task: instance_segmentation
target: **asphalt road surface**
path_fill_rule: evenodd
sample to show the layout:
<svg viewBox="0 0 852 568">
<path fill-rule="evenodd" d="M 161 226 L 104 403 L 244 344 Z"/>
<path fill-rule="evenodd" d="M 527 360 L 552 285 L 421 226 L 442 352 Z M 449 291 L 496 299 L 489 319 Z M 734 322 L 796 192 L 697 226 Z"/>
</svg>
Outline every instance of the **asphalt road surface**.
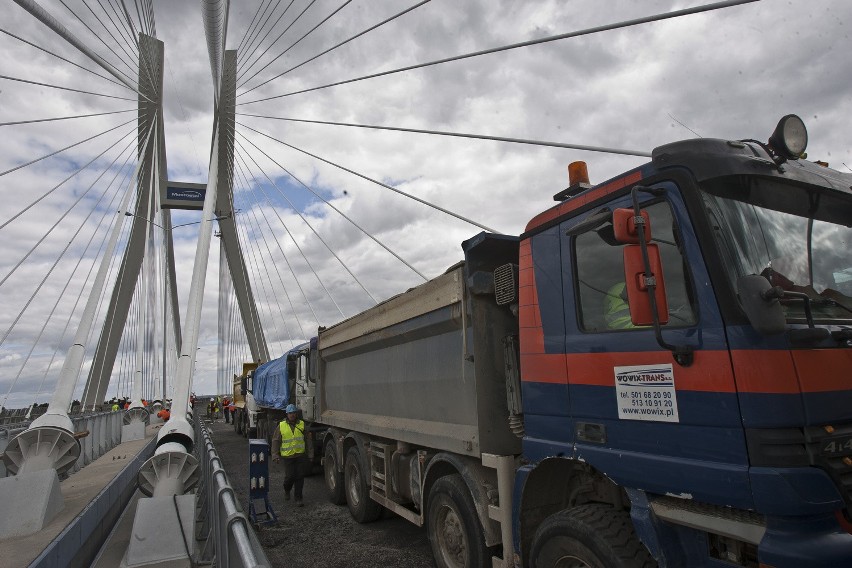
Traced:
<svg viewBox="0 0 852 568">
<path fill-rule="evenodd" d="M 303 507 L 296 507 L 293 501 L 284 501 L 282 464 L 272 462 L 270 474 L 270 496 L 279 523 L 272 525 L 263 525 L 255 531 L 272 565 L 293 568 L 405 567 L 414 568 L 431 568 L 435 567 L 425 529 L 416 526 L 388 511 L 376 523 L 360 524 L 353 520 L 346 505 L 336 507 L 327 500 L 323 475 L 319 473 L 305 479 Z M 234 432 L 231 424 L 227 424 L 221 419 L 212 423 L 204 418 L 229 479 L 244 510 L 248 514 L 248 484 L 249 460 L 248 441 Z"/>
</svg>

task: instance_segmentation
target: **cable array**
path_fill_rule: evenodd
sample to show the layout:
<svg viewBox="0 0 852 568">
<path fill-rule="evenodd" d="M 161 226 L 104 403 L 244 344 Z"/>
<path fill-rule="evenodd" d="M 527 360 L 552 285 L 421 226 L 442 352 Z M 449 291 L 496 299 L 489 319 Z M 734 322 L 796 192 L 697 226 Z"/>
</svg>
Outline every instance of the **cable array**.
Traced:
<svg viewBox="0 0 852 568">
<path fill-rule="evenodd" d="M 130 224 L 117 202 L 131 200 L 138 190 L 138 153 L 142 153 L 142 133 L 150 131 L 152 125 L 136 117 L 126 121 L 126 114 L 139 111 L 115 106 L 115 101 L 152 102 L 140 90 L 136 80 L 151 82 L 153 71 L 143 53 L 141 60 L 136 28 L 157 33 L 151 0 L 136 0 L 140 16 L 135 22 L 123 0 L 80 0 L 76 6 L 63 0 L 55 13 L 32 0 L 14 0 L 25 12 L 15 12 L 15 17 L 33 17 L 44 26 L 1 29 L 0 40 L 33 61 L 28 69 L 34 76 L 7 74 L 0 76 L 36 104 L 39 97 L 58 97 L 52 92 L 73 94 L 62 114 L 45 112 L 39 116 L 18 115 L 1 123 L 5 137 L 30 143 L 30 156 L 21 159 L 11 155 L 0 172 L 0 191 L 8 203 L 0 227 L 13 246 L 7 247 L 2 263 L 0 282 L 6 304 L 5 316 L 0 321 L 0 356 L 20 353 L 9 374 L 0 377 L 1 406 L 29 404 L 54 391 L 60 365 L 55 365 L 69 347 L 69 331 L 76 329 L 84 299 L 92 294 L 92 281 L 101 264 L 108 283 L 119 285 L 123 251 L 129 242 Z M 124 327 L 114 370 L 110 393 L 129 393 L 126 377 L 133 376 L 133 366 L 125 351 L 138 341 L 132 325 Z M 157 324 L 151 319 L 144 337 L 145 374 L 154 377 L 153 368 L 167 365 L 153 343 Z M 89 329 L 86 345 L 93 345 L 105 323 L 103 313 L 115 286 L 109 284 L 99 289 L 94 318 L 98 323 Z M 163 293 L 132 300 L 127 319 L 135 323 L 141 315 L 140 303 L 168 312 Z M 150 281 L 162 281 L 162 246 L 152 247 Z M 51 132 L 37 129 L 74 123 L 75 141 L 42 134 Z M 87 364 L 81 368 L 72 387 L 78 399 L 90 370 Z M 64 80 L 43 80 L 45 68 L 38 64 L 62 67 Z M 7 198 L 9 188 L 28 187 L 15 201 Z M 115 254 L 106 255 L 109 233 L 115 233 Z M 148 395 L 155 393 L 153 383 L 142 386 Z M 44 319 L 33 324 L 33 316 L 37 310 Z M 55 47 L 58 41 L 72 46 L 70 50 Z M 50 108 L 49 102 L 27 108 Z M 31 180 L 46 180 L 41 187 Z"/>
</svg>

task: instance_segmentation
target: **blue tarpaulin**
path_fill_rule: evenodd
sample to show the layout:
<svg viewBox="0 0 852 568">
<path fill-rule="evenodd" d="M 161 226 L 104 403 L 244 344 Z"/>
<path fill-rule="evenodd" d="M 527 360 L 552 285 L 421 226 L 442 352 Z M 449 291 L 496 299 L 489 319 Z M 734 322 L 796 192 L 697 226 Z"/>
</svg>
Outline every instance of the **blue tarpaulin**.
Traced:
<svg viewBox="0 0 852 568">
<path fill-rule="evenodd" d="M 287 377 L 286 355 L 266 363 L 258 367 L 254 373 L 253 386 L 253 394 L 256 402 L 259 406 L 284 410 L 289 400 L 289 387 Z"/>
</svg>

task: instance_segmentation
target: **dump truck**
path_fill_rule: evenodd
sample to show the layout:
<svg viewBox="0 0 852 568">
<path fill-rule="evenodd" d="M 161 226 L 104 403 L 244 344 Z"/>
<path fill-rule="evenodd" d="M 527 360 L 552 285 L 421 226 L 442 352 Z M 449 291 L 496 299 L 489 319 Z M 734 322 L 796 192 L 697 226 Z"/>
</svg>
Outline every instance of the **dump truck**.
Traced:
<svg viewBox="0 0 852 568">
<path fill-rule="evenodd" d="M 272 436 L 279 423 L 286 419 L 286 407 L 290 404 L 296 404 L 299 409 L 300 418 L 304 417 L 302 408 L 312 408 L 314 404 L 313 398 L 315 388 L 314 383 L 308 380 L 308 360 L 311 344 L 307 342 L 290 349 L 280 357 L 259 365 L 251 364 L 244 365 L 244 374 L 236 378 L 234 390 L 239 391 L 244 398 L 245 404 L 239 417 L 235 419 L 235 430 L 250 438 L 265 439 L 271 445 Z M 308 422 L 308 432 L 313 434 L 314 444 L 307 448 L 309 458 L 318 469 L 321 459 L 321 451 L 314 451 L 322 439 L 325 427 L 318 422 Z"/>
<path fill-rule="evenodd" d="M 254 407 L 254 402 L 250 394 L 245 391 L 245 383 L 248 376 L 258 367 L 258 363 L 248 362 L 243 364 L 242 374 L 233 378 L 232 399 L 234 403 L 234 413 L 232 417 L 232 422 L 235 432 L 244 436 L 248 436 L 250 428 L 256 428 L 255 422 L 249 420 L 249 409 Z"/>
<path fill-rule="evenodd" d="M 626 567 L 655 566 L 835 567 L 852 565 L 852 177 L 804 157 L 808 133 L 799 117 L 787 115 L 767 141 L 696 139 L 656 147 L 649 163 L 593 186 L 581 162 L 570 165 L 571 186 L 555 195 L 556 204 L 532 219 L 519 237 L 482 233 L 462 243 L 464 261 L 439 277 L 326 329 L 321 328 L 302 359 L 309 366 L 303 385 L 314 389 L 303 405 L 306 419 L 322 425 L 323 468 L 330 500 L 347 504 L 357 522 L 375 521 L 384 507 L 426 529 L 438 566 Z"/>
</svg>

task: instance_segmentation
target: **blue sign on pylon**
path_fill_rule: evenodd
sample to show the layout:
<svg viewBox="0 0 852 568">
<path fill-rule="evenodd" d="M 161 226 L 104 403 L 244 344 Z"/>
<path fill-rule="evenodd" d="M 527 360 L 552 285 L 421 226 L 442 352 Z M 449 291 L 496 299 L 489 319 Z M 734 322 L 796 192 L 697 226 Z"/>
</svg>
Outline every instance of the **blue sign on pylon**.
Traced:
<svg viewBox="0 0 852 568">
<path fill-rule="evenodd" d="M 163 209 L 169 209 L 202 210 L 206 194 L 206 184 L 178 182 L 168 181 L 164 187 L 164 191 L 161 190 L 161 205 Z"/>
<path fill-rule="evenodd" d="M 269 499 L 269 463 L 270 459 L 269 446 L 265 439 L 249 439 L 249 516 L 252 524 L 267 524 L 277 522 L 277 517 Z"/>
</svg>

